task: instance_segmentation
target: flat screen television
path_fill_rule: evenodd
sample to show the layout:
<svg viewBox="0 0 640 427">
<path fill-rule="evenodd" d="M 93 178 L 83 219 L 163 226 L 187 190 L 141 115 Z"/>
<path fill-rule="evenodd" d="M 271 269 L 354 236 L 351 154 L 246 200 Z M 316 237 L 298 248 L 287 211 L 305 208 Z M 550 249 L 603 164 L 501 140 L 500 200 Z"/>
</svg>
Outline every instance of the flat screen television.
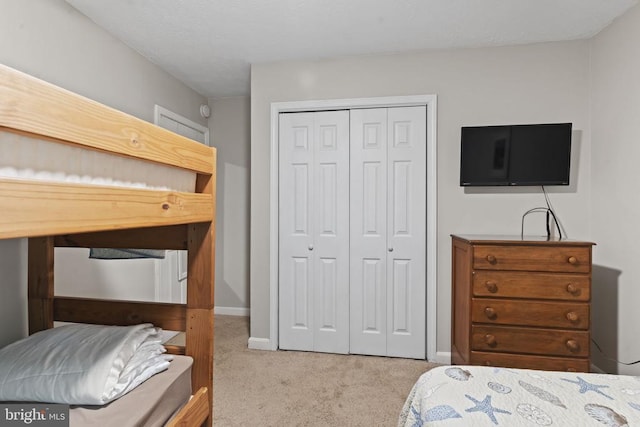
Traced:
<svg viewBox="0 0 640 427">
<path fill-rule="evenodd" d="M 461 151 L 460 186 L 528 186 L 551 185 L 569 185 L 572 123 L 461 127 Z"/>
</svg>

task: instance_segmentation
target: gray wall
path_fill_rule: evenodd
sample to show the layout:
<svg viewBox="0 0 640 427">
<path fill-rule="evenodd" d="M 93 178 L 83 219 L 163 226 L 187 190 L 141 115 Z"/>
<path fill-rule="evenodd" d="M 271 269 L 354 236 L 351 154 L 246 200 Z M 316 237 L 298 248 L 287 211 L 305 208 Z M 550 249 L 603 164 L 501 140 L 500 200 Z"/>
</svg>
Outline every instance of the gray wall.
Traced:
<svg viewBox="0 0 640 427">
<path fill-rule="evenodd" d="M 636 6 L 592 40 L 591 85 L 592 153 L 591 179 L 592 193 L 590 207 L 593 240 L 598 244 L 594 249 L 593 309 L 592 313 L 593 331 L 592 337 L 602 348 L 606 355 L 624 362 L 640 360 L 640 341 L 637 334 L 640 321 L 640 261 L 640 197 L 638 187 L 640 183 L 640 78 L 640 6 Z M 593 354 L 597 365 L 607 371 L 640 375 L 640 366 L 629 367 L 606 360 L 595 348 Z"/>
<path fill-rule="evenodd" d="M 0 62 L 148 121 L 153 121 L 153 105 L 159 104 L 205 126 L 206 122 L 199 116 L 199 106 L 207 100 L 154 65 L 101 29 L 62 0 L 0 0 Z M 2 278 L 0 300 L 0 347 L 26 334 L 26 243 L 22 240 L 0 241 L 0 274 Z M 74 288 L 82 287 L 84 283 L 67 283 L 61 287 Z M 59 268 L 74 268 L 67 265 L 60 265 Z"/>
<path fill-rule="evenodd" d="M 216 259 L 216 283 L 215 296 L 217 313 L 249 315 L 249 216 L 250 206 L 249 202 L 250 156 L 250 97 L 234 97 L 232 98 L 211 99 L 212 115 L 210 119 L 212 131 L 212 145 L 217 148 L 217 178 Z"/>
<path fill-rule="evenodd" d="M 590 151 L 588 78 L 589 68 L 589 41 L 576 41 L 511 47 L 436 51 L 408 54 L 357 57 L 311 62 L 291 62 L 253 65 L 251 80 L 251 274 L 251 337 L 259 339 L 269 338 L 269 244 L 270 102 L 424 94 L 438 95 L 437 184 L 437 236 L 428 236 L 437 240 L 437 352 L 450 352 L 450 233 L 483 233 L 520 234 L 521 215 L 528 209 L 545 205 L 540 188 L 465 190 L 459 187 L 460 126 L 544 122 L 574 122 L 574 155 L 571 187 L 549 187 L 551 200 L 570 237 L 577 239 L 590 239 L 588 213 L 591 201 L 589 172 L 591 157 Z M 541 235 L 546 233 L 541 222 L 527 223 L 527 233 Z"/>
</svg>

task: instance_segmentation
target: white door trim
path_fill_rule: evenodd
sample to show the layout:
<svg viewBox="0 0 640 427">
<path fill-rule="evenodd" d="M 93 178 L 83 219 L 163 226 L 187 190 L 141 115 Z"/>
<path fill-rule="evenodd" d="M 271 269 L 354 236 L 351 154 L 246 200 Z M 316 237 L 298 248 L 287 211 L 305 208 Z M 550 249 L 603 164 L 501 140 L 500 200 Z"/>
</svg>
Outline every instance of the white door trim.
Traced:
<svg viewBox="0 0 640 427">
<path fill-rule="evenodd" d="M 270 170 L 270 327 L 269 349 L 277 350 L 278 346 L 278 235 L 278 174 L 279 170 L 278 159 L 279 134 L 278 123 L 279 114 L 285 112 L 315 111 L 339 109 L 364 108 L 401 107 L 427 105 L 427 242 L 427 341 L 426 358 L 430 361 L 436 360 L 436 335 L 437 331 L 436 300 L 436 285 L 437 281 L 436 268 L 437 212 L 436 206 L 437 198 L 437 156 L 436 144 L 437 132 L 437 95 L 414 95 L 406 96 L 321 100 L 278 102 L 271 103 Z"/>
</svg>

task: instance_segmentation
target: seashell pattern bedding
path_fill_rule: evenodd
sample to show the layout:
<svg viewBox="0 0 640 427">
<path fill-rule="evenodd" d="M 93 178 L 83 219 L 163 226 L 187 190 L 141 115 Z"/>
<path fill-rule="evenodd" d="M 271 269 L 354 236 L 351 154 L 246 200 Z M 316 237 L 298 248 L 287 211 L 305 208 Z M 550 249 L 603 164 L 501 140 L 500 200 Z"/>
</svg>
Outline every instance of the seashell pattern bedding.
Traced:
<svg viewBox="0 0 640 427">
<path fill-rule="evenodd" d="M 432 426 L 564 426 L 640 426 L 640 377 L 604 374 L 545 371 L 477 366 L 442 366 L 428 371 L 420 377 L 409 394 L 400 415 L 398 426 L 407 427 Z"/>
</svg>

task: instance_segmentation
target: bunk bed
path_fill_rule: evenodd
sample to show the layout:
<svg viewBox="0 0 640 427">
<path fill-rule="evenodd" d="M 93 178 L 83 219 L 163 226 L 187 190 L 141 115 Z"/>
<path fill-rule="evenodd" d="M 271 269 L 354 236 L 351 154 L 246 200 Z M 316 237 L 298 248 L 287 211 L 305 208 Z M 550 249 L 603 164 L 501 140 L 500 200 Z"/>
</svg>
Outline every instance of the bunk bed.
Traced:
<svg viewBox="0 0 640 427">
<path fill-rule="evenodd" d="M 194 177 L 194 189 L 187 191 L 92 184 L 81 182 L 58 182 L 20 177 L 0 178 L 0 239 L 28 238 L 28 328 L 30 334 L 54 327 L 54 321 L 108 325 L 135 325 L 147 322 L 165 330 L 184 332 L 184 345 L 166 345 L 169 354 L 191 357 L 191 398 L 171 421 L 172 425 L 212 425 L 214 271 L 216 150 L 8 67 L 0 64 L 0 141 L 6 136 L 25 138 L 142 162 L 150 167 L 185 171 Z M 56 296 L 54 292 L 54 247 L 175 249 L 188 251 L 188 284 L 186 304 L 100 300 Z"/>
</svg>

